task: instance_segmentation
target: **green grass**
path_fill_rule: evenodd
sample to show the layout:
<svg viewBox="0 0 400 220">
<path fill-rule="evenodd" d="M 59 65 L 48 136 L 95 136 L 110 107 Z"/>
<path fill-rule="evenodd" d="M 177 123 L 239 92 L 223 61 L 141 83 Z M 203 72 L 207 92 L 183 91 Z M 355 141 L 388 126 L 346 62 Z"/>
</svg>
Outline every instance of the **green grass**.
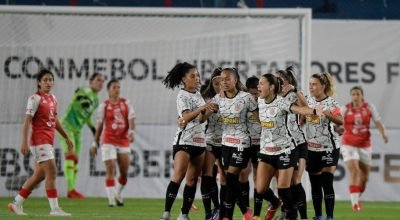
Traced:
<svg viewBox="0 0 400 220">
<path fill-rule="evenodd" d="M 164 199 L 125 199 L 125 207 L 108 208 L 106 198 L 90 198 L 82 200 L 73 200 L 61 198 L 60 205 L 64 210 L 72 214 L 72 219 L 123 219 L 144 220 L 159 219 L 164 207 Z M 400 203 L 388 202 L 363 202 L 363 211 L 356 213 L 351 210 L 349 202 L 344 202 L 336 202 L 335 213 L 335 219 L 341 220 L 344 219 L 354 220 L 385 219 L 400 219 Z M 24 210 L 29 216 L 17 218 L 7 210 L 7 205 L 13 198 L 0 198 L 0 219 L 54 219 L 48 216 L 49 210 L 49 205 L 46 198 L 31 198 L 26 201 L 24 205 Z M 173 207 L 171 219 L 176 219 L 182 200 L 177 200 Z M 200 220 L 204 219 L 204 215 L 203 210 L 195 212 L 191 212 L 190 216 L 192 220 Z M 308 207 L 309 218 L 313 217 L 313 212 L 311 204 L 309 202 Z M 241 219 L 238 208 L 235 208 L 235 219 Z M 202 204 L 201 200 L 196 200 L 195 204 L 202 210 Z M 266 207 L 266 201 L 263 206 Z"/>
</svg>

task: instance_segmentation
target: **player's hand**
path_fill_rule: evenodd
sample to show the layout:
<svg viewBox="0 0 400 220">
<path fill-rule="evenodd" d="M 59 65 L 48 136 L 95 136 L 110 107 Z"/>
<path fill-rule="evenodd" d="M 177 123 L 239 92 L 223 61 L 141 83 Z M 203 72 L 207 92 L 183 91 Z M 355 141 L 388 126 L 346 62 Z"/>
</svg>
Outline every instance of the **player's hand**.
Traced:
<svg viewBox="0 0 400 220">
<path fill-rule="evenodd" d="M 186 121 L 182 118 L 178 118 L 177 121 L 177 125 L 180 127 L 178 128 L 184 129 L 186 126 Z"/>
<path fill-rule="evenodd" d="M 292 90 L 294 90 L 294 86 L 290 84 L 285 84 L 287 85 L 283 85 L 282 88 L 282 93 L 286 94 L 287 93 Z"/>
<path fill-rule="evenodd" d="M 205 109 L 211 112 L 214 112 L 218 110 L 218 105 L 210 101 L 208 102 L 204 105 L 204 107 Z"/>
<path fill-rule="evenodd" d="M 323 105 L 319 105 L 315 108 L 316 110 L 316 114 L 320 117 L 326 115 L 324 114 L 329 114 L 329 112 L 325 109 L 324 109 Z"/>
<path fill-rule="evenodd" d="M 93 148 L 93 145 L 90 149 L 90 153 L 92 156 L 96 156 L 97 154 L 97 148 L 95 145 Z"/>
<path fill-rule="evenodd" d="M 65 139 L 65 140 L 68 146 L 68 152 L 73 154 L 74 147 L 72 141 L 68 138 Z"/>
<path fill-rule="evenodd" d="M 385 134 L 383 134 L 384 143 L 387 144 L 388 142 L 388 136 Z"/>
<path fill-rule="evenodd" d="M 29 152 L 29 148 L 27 143 L 22 143 L 21 146 L 20 151 L 22 154 L 22 155 L 26 156 Z"/>
<path fill-rule="evenodd" d="M 132 131 L 131 134 L 130 132 L 128 138 L 130 142 L 130 143 L 134 142 L 135 139 L 134 134 Z"/>
</svg>

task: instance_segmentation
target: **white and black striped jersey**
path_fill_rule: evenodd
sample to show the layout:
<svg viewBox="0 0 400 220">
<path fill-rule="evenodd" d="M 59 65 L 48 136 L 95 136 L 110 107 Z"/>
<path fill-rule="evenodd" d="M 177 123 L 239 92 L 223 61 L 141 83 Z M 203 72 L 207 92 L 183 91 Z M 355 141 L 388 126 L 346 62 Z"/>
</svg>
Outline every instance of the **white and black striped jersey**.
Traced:
<svg viewBox="0 0 400 220">
<path fill-rule="evenodd" d="M 218 112 L 210 115 L 207 122 L 206 131 L 206 143 L 215 146 L 221 146 L 222 138 L 222 118 Z"/>
<path fill-rule="evenodd" d="M 280 96 L 276 96 L 270 103 L 266 103 L 264 99 L 260 98 L 258 99 L 259 113 L 262 128 L 261 137 L 260 153 L 268 155 L 278 155 L 295 147 L 293 140 L 289 132 L 287 125 L 288 114 L 291 113 L 290 108 L 292 104 Z"/>
<path fill-rule="evenodd" d="M 289 132 L 290 130 L 291 135 L 295 142 L 296 146 L 297 146 L 306 142 L 305 136 L 302 129 L 301 129 L 299 124 L 298 115 L 296 114 L 290 113 L 288 116 L 288 121 L 287 121 Z M 292 91 L 286 94 L 286 95 L 282 97 L 290 103 L 296 103 L 297 99 L 298 99 L 296 93 Z"/>
<path fill-rule="evenodd" d="M 190 145 L 202 147 L 206 147 L 205 130 L 205 123 L 200 124 L 198 117 L 187 123 L 186 127 L 184 129 L 180 129 L 179 127 L 174 139 L 173 145 Z M 201 106 L 205 104 L 205 102 L 203 98 L 199 92 L 192 93 L 181 89 L 177 96 L 177 109 L 179 117 L 182 117 L 182 113 L 185 111 L 193 111 Z"/>
<path fill-rule="evenodd" d="M 222 117 L 223 124 L 222 127 L 223 131 L 222 138 L 222 145 L 233 147 L 239 147 L 243 148 L 250 147 L 250 140 L 249 133 L 247 125 L 247 113 L 257 110 L 257 103 L 254 99 L 251 94 L 246 92 L 240 91 L 232 98 L 222 97 L 218 94 L 212 99 L 214 103 L 218 104 L 219 108 L 219 113 Z"/>
<path fill-rule="evenodd" d="M 308 145 L 308 149 L 311 151 L 330 151 L 334 149 L 340 148 L 340 141 L 339 136 L 334 130 L 334 123 L 324 116 L 319 117 L 315 115 L 306 115 L 306 138 Z M 324 99 L 320 101 L 316 101 L 312 96 L 307 96 L 307 101 L 310 108 L 315 108 L 318 106 L 322 105 L 323 108 L 330 112 L 334 115 L 340 115 L 340 107 L 339 103 L 332 98 L 328 96 Z"/>
</svg>

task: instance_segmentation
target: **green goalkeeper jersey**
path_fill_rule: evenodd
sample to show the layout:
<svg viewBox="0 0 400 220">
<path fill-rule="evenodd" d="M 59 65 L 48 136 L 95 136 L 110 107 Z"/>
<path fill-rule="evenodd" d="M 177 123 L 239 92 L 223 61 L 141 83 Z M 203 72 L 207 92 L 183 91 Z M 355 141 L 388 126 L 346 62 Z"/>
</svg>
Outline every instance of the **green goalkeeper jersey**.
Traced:
<svg viewBox="0 0 400 220">
<path fill-rule="evenodd" d="M 97 93 L 90 88 L 78 88 L 75 92 L 71 103 L 70 103 L 64 116 L 61 120 L 62 125 L 68 128 L 73 130 L 80 131 L 85 123 L 92 129 L 94 128 L 92 117 L 93 113 L 99 105 L 99 101 Z"/>
</svg>

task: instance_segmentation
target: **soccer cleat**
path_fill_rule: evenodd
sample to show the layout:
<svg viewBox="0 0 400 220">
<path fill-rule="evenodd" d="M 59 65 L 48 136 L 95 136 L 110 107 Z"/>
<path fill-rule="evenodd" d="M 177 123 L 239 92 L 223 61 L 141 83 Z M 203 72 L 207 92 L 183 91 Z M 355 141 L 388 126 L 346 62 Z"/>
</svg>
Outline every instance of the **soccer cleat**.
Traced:
<svg viewBox="0 0 400 220">
<path fill-rule="evenodd" d="M 199 211 L 200 209 L 195 205 L 193 203 L 190 209 L 192 211 Z"/>
<path fill-rule="evenodd" d="M 279 203 L 277 206 L 274 207 L 271 203 L 267 210 L 266 214 L 265 215 L 265 220 L 272 220 L 277 210 L 281 207 L 282 203 L 280 200 Z"/>
<path fill-rule="evenodd" d="M 260 217 L 258 216 L 253 216 L 253 218 L 251 219 L 256 220 L 260 220 Z"/>
<path fill-rule="evenodd" d="M 160 219 L 161 220 L 170 220 L 170 212 L 164 211 Z"/>
<path fill-rule="evenodd" d="M 216 208 L 212 211 L 212 220 L 219 220 L 220 210 Z"/>
<path fill-rule="evenodd" d="M 361 211 L 361 207 L 359 203 L 357 203 L 353 205 L 352 208 L 353 211 L 357 212 Z"/>
<path fill-rule="evenodd" d="M 325 220 L 334 220 L 333 217 L 327 217 L 327 219 Z"/>
<path fill-rule="evenodd" d="M 316 216 L 311 219 L 313 220 L 324 220 L 323 216 Z"/>
<path fill-rule="evenodd" d="M 71 216 L 71 214 L 64 211 L 60 208 L 57 208 L 53 210 L 48 214 L 51 216 Z"/>
<path fill-rule="evenodd" d="M 245 214 L 243 214 L 243 220 L 252 220 L 252 210 L 249 208 L 247 208 L 247 210 Z"/>
<path fill-rule="evenodd" d="M 114 194 L 115 196 L 116 205 L 118 206 L 124 206 L 123 199 L 121 195 L 121 194 L 116 191 L 115 192 Z"/>
<path fill-rule="evenodd" d="M 15 204 L 13 203 L 9 203 L 8 206 L 9 211 L 10 211 L 16 214 L 17 215 L 27 215 L 27 214 L 23 212 L 23 207 Z"/>
<path fill-rule="evenodd" d="M 82 199 L 86 198 L 86 196 L 78 192 L 74 189 L 70 190 L 67 194 L 67 197 L 73 199 Z"/>
<path fill-rule="evenodd" d="M 190 220 L 188 216 L 188 214 L 183 214 L 181 212 L 177 219 L 178 220 Z"/>
</svg>

